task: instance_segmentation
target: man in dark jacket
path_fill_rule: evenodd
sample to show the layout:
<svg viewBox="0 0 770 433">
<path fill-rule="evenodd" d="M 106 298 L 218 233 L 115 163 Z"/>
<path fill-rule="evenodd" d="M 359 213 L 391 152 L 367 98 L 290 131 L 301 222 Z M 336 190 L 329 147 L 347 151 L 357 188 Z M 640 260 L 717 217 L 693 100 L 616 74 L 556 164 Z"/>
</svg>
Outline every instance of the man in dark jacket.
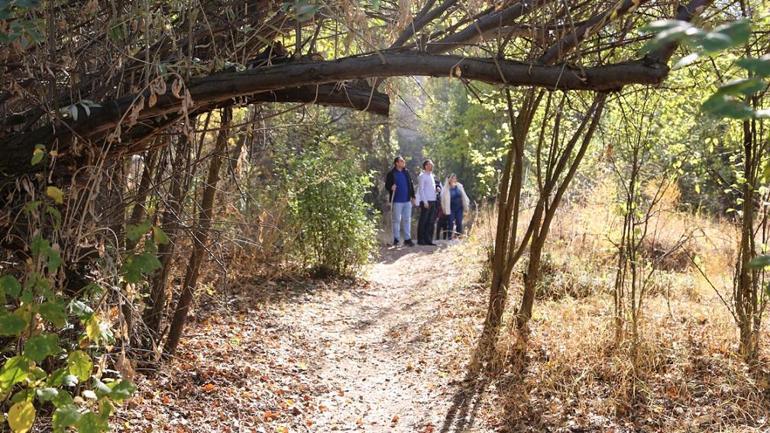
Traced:
<svg viewBox="0 0 770 433">
<path fill-rule="evenodd" d="M 411 219 L 412 207 L 415 203 L 415 191 L 410 174 L 406 168 L 405 159 L 400 156 L 394 159 L 394 167 L 386 176 L 385 188 L 389 194 L 389 198 L 392 204 L 392 229 L 394 241 L 394 245 L 398 245 L 401 226 L 403 221 L 404 233 L 404 245 L 411 246 L 415 246 L 411 239 Z"/>
</svg>

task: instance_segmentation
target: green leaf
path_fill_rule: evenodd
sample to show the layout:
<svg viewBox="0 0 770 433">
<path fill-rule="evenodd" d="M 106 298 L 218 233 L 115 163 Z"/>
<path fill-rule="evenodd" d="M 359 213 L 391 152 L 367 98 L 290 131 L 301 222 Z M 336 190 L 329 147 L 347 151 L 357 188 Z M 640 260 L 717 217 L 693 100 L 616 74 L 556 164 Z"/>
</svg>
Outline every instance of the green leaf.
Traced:
<svg viewBox="0 0 770 433">
<path fill-rule="evenodd" d="M 708 98 L 702 105 L 701 109 L 707 113 L 719 117 L 724 117 L 738 119 L 748 119 L 754 116 L 754 111 L 746 104 L 726 95 L 717 93 Z"/>
<path fill-rule="evenodd" d="M 38 207 L 38 206 L 43 202 L 39 200 L 35 200 L 27 203 L 22 208 L 25 213 L 30 214 L 36 211 Z"/>
<path fill-rule="evenodd" d="M 93 310 L 86 304 L 78 300 L 74 300 L 70 303 L 69 308 L 71 313 L 81 319 L 89 317 L 93 314 Z"/>
<path fill-rule="evenodd" d="M 28 376 L 30 361 L 26 357 L 20 356 L 15 356 L 7 360 L 0 371 L 0 391 L 7 392 L 15 384 L 24 381 Z"/>
<path fill-rule="evenodd" d="M 689 22 L 680 20 L 668 19 L 654 21 L 641 28 L 641 32 L 646 33 L 658 33 L 662 31 L 682 26 L 688 27 L 692 25 Z"/>
<path fill-rule="evenodd" d="M 169 242 L 169 239 L 165 232 L 159 227 L 158 226 L 154 226 L 152 227 L 153 233 L 153 238 L 155 243 L 159 245 L 166 244 Z"/>
<path fill-rule="evenodd" d="M 142 279 L 142 275 L 150 273 L 160 268 L 161 264 L 155 255 L 146 252 L 141 254 L 128 257 L 123 266 L 123 272 L 125 280 L 130 283 L 139 283 Z"/>
<path fill-rule="evenodd" d="M 701 57 L 700 53 L 695 52 L 688 55 L 682 58 L 678 61 L 676 63 L 672 68 L 674 70 L 682 68 L 690 65 L 696 61 Z"/>
<path fill-rule="evenodd" d="M 79 382 L 78 377 L 74 375 L 70 374 L 65 374 L 62 379 L 62 385 L 68 387 L 76 387 Z"/>
<path fill-rule="evenodd" d="M 34 389 L 22 389 L 14 394 L 10 399 L 11 403 L 19 403 L 24 401 L 31 400 L 34 396 Z"/>
<path fill-rule="evenodd" d="M 67 323 L 67 315 L 63 305 L 59 302 L 53 301 L 49 301 L 40 305 L 39 310 L 40 315 L 46 320 L 52 323 L 55 327 L 60 328 L 64 327 Z"/>
<path fill-rule="evenodd" d="M 68 374 L 68 370 L 65 368 L 60 368 L 51 373 L 46 381 L 46 385 L 53 387 L 60 387 L 63 381 L 63 377 Z"/>
<path fill-rule="evenodd" d="M 58 397 L 59 392 L 58 388 L 47 387 L 41 388 L 36 389 L 36 396 L 40 402 L 45 402 L 52 401 Z"/>
<path fill-rule="evenodd" d="M 109 427 L 106 420 L 94 412 L 88 411 L 82 415 L 76 424 L 79 433 L 99 433 L 108 431 Z"/>
<path fill-rule="evenodd" d="M 36 411 L 32 402 L 24 401 L 13 405 L 8 412 L 8 423 L 14 433 L 25 433 L 30 430 L 34 422 L 36 414 Z"/>
<path fill-rule="evenodd" d="M 55 186 L 48 186 L 46 189 L 46 195 L 52 199 L 53 199 L 55 203 L 59 204 L 63 204 L 63 202 L 64 194 L 62 190 Z"/>
<path fill-rule="evenodd" d="M 747 265 L 751 268 L 763 268 L 767 266 L 770 266 L 770 255 L 761 255 L 752 259 Z"/>
<path fill-rule="evenodd" d="M 79 350 L 78 351 L 74 351 L 69 354 L 67 360 L 67 365 L 70 373 L 76 377 L 81 381 L 85 381 L 90 377 L 93 366 L 92 360 L 88 354 Z"/>
<path fill-rule="evenodd" d="M 731 81 L 719 87 L 716 93 L 723 95 L 749 95 L 762 90 L 766 87 L 766 83 L 759 79 L 755 78 L 750 78 L 746 79 L 739 79 Z"/>
<path fill-rule="evenodd" d="M 733 46 L 733 41 L 729 36 L 718 33 L 713 32 L 705 34 L 698 42 L 706 53 L 716 53 L 726 49 Z"/>
<path fill-rule="evenodd" d="M 61 224 L 62 218 L 61 212 L 57 209 L 51 206 L 46 206 L 46 212 L 50 215 L 53 220 L 54 226 L 54 228 L 60 228 Z"/>
<path fill-rule="evenodd" d="M 21 292 L 21 285 L 15 277 L 11 275 L 6 275 L 1 277 L 0 278 L 0 289 L 3 293 L 3 298 L 5 295 L 9 295 L 13 298 L 18 298 Z"/>
<path fill-rule="evenodd" d="M 53 415 L 52 424 L 54 431 L 64 431 L 65 427 L 74 426 L 81 419 L 81 415 L 77 407 L 73 404 L 65 404 L 57 408 Z"/>
<path fill-rule="evenodd" d="M 16 314 L 11 314 L 4 312 L 0 314 L 0 335 L 5 336 L 17 336 L 27 327 L 27 322 Z"/>
<path fill-rule="evenodd" d="M 137 242 L 142 236 L 148 232 L 152 226 L 151 221 L 146 221 L 136 225 L 126 225 L 126 238 L 133 242 Z"/>
<path fill-rule="evenodd" d="M 744 19 L 721 25 L 714 29 L 713 33 L 715 33 L 726 36 L 730 40 L 730 44 L 727 48 L 733 47 L 745 44 L 749 39 L 751 35 L 751 25 L 750 21 Z"/>
<path fill-rule="evenodd" d="M 99 399 L 105 396 L 109 396 L 112 390 L 105 383 L 95 377 L 92 382 L 94 391 Z"/>
<path fill-rule="evenodd" d="M 737 65 L 757 75 L 764 77 L 770 75 L 770 56 L 766 55 L 759 58 L 743 58 L 736 61 Z"/>
<path fill-rule="evenodd" d="M 31 161 L 31 165 L 33 165 L 33 166 L 38 164 L 42 161 L 45 156 L 45 146 L 41 144 L 37 144 L 34 149 L 33 154 Z"/>
<path fill-rule="evenodd" d="M 49 356 L 58 354 L 61 350 L 59 346 L 59 339 L 57 334 L 42 334 L 31 338 L 25 343 L 23 354 L 38 363 L 39 363 Z"/>
<path fill-rule="evenodd" d="M 677 25 L 658 31 L 652 30 L 656 33 L 655 37 L 642 48 L 641 53 L 646 54 L 670 43 L 679 41 L 686 38 L 696 39 L 702 37 L 706 33 L 694 27 L 689 23 L 681 21 Z"/>
<path fill-rule="evenodd" d="M 55 273 L 61 264 L 62 260 L 59 251 L 51 247 L 48 251 L 48 255 L 47 266 L 49 273 Z"/>
<path fill-rule="evenodd" d="M 48 373 L 44 370 L 38 366 L 34 365 L 32 365 L 29 370 L 29 379 L 33 381 L 42 380 L 48 377 Z"/>
<path fill-rule="evenodd" d="M 113 412 L 114 406 L 109 399 L 103 399 L 99 401 L 99 416 L 103 419 L 107 420 Z"/>
<path fill-rule="evenodd" d="M 33 238 L 30 246 L 33 257 L 37 258 L 41 256 L 41 254 L 47 254 L 48 250 L 50 250 L 50 246 L 49 242 L 45 239 L 38 235 Z"/>
<path fill-rule="evenodd" d="M 109 395 L 111 399 L 117 402 L 121 402 L 131 397 L 136 390 L 136 388 L 134 384 L 126 380 L 120 380 L 106 385 L 112 389 Z"/>
<path fill-rule="evenodd" d="M 73 399 L 69 392 L 65 391 L 66 390 L 59 389 L 57 394 L 52 400 L 53 404 L 57 407 L 61 407 L 73 403 Z"/>
<path fill-rule="evenodd" d="M 33 303 L 34 299 L 34 294 L 31 290 L 27 289 L 24 289 L 19 299 L 20 299 L 23 303 L 28 305 Z M 46 281 L 41 278 L 37 279 L 37 283 L 43 282 Z M 41 287 L 37 285 L 36 285 L 33 287 Z"/>
</svg>

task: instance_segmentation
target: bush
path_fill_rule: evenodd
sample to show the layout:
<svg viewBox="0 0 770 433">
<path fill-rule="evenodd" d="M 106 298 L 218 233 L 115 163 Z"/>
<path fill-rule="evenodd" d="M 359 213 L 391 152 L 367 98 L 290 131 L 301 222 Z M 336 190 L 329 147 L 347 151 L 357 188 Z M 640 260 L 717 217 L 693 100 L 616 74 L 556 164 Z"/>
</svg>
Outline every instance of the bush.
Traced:
<svg viewBox="0 0 770 433">
<path fill-rule="evenodd" d="M 54 432 L 74 431 L 99 433 L 109 431 L 108 421 L 114 412 L 115 406 L 130 397 L 136 388 L 132 383 L 120 377 L 117 371 L 105 368 L 112 349 L 116 343 L 111 322 L 99 308 L 99 299 L 105 299 L 105 289 L 93 281 L 75 293 L 65 289 L 62 277 L 66 263 L 59 244 L 46 239 L 39 229 L 29 244 L 29 259 L 22 262 L 6 262 L 10 269 L 2 267 L 0 275 L 0 341 L 3 347 L 0 359 L 0 393 L 3 397 L 2 409 L 8 413 L 6 421 L 12 432 L 27 432 L 44 424 Z M 134 284 L 141 283 L 159 264 L 155 252 L 156 241 L 166 236 L 158 229 L 153 227 L 154 238 L 145 241 L 145 251 L 125 257 L 121 271 L 123 281 Z M 60 214 L 54 204 L 37 200 L 25 205 L 25 214 L 33 221 L 45 220 L 42 215 L 53 215 L 53 232 L 60 230 Z M 128 228 L 129 236 L 137 240 L 152 229 L 150 223 Z M 47 194 L 57 202 L 61 201 L 61 191 L 50 186 Z"/>
<path fill-rule="evenodd" d="M 291 224 L 296 229 L 297 237 L 292 247 L 293 253 L 304 265 L 320 275 L 352 275 L 368 261 L 376 245 L 376 229 L 374 219 L 369 213 L 363 197 L 371 187 L 371 173 L 365 173 L 351 160 L 339 160 L 331 149 L 320 148 L 304 151 L 287 165 L 286 175 Z"/>
</svg>

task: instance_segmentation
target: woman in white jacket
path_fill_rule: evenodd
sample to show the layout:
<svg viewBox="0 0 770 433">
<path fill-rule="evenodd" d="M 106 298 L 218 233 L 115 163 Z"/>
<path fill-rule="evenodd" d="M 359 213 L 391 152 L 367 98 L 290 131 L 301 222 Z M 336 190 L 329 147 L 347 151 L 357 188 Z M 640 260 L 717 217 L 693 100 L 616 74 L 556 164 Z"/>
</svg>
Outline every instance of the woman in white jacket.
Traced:
<svg viewBox="0 0 770 433">
<path fill-rule="evenodd" d="M 464 210 L 470 209 L 470 201 L 464 190 L 463 185 L 458 182 L 455 174 L 451 174 L 447 179 L 441 192 L 441 203 L 442 209 L 448 216 L 447 230 L 454 233 L 454 237 L 462 234 L 462 223 Z"/>
</svg>

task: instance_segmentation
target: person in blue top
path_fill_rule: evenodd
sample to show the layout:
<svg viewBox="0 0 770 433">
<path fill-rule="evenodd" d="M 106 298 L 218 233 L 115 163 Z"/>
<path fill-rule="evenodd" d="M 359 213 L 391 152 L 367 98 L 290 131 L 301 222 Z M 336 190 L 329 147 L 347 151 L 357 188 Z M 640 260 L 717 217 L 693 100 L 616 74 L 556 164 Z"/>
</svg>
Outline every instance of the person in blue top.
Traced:
<svg viewBox="0 0 770 433">
<path fill-rule="evenodd" d="M 451 174 L 447 179 L 444 187 L 441 193 L 441 203 L 442 207 L 448 215 L 447 229 L 456 236 L 461 235 L 463 231 L 462 224 L 464 211 L 469 209 L 470 205 L 469 199 L 465 192 L 462 184 L 458 182 L 455 174 Z"/>
<path fill-rule="evenodd" d="M 409 171 L 406 168 L 406 164 L 403 157 L 399 156 L 394 159 L 394 168 L 386 174 L 385 189 L 389 194 L 389 198 L 392 203 L 392 229 L 394 241 L 393 245 L 399 245 L 399 236 L 403 222 L 404 240 L 404 245 L 410 246 L 414 246 L 411 236 L 411 221 L 412 207 L 416 204 L 415 195 L 415 191 Z"/>
</svg>

